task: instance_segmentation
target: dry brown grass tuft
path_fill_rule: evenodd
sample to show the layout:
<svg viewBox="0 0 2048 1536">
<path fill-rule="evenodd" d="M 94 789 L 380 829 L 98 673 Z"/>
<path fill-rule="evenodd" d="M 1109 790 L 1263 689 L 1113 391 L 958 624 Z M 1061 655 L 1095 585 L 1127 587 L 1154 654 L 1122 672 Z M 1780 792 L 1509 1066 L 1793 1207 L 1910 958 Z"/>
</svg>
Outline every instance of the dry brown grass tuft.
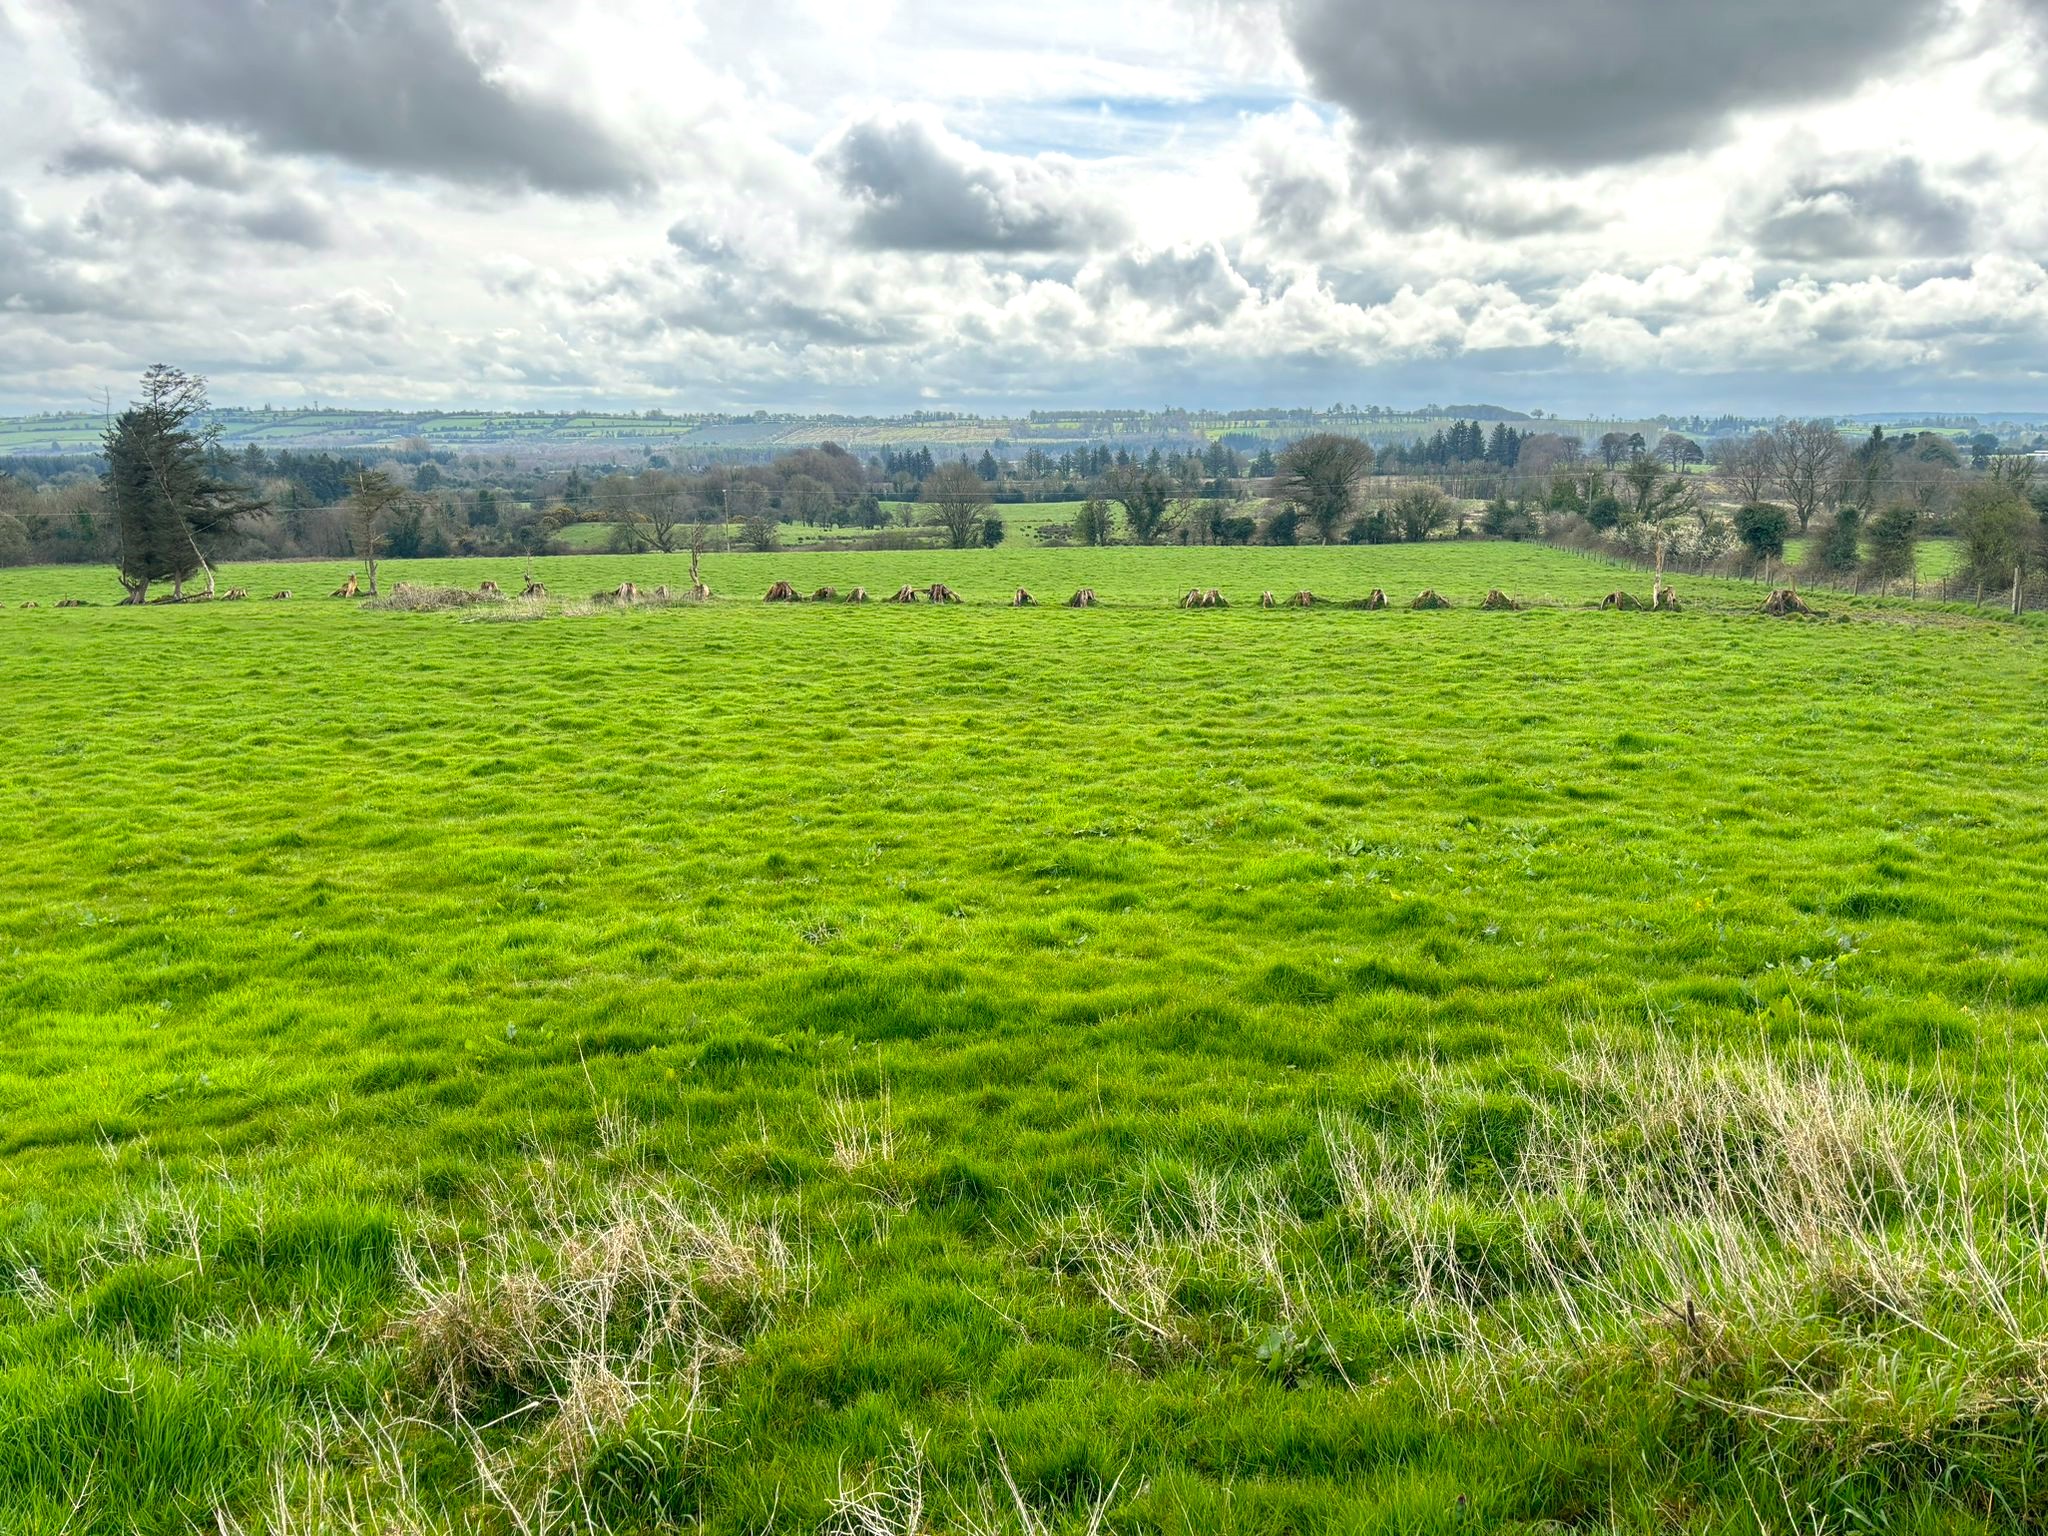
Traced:
<svg viewBox="0 0 2048 1536">
<path fill-rule="evenodd" d="M 401 1378 L 429 1410 L 461 1422 L 479 1400 L 515 1398 L 527 1412 L 537 1411 L 556 1461 L 575 1466 L 660 1381 L 687 1383 L 694 1403 L 707 1373 L 740 1350 L 792 1290 L 808 1285 L 809 1268 L 776 1217 L 714 1206 L 696 1186 L 641 1178 L 594 1189 L 576 1187 L 552 1164 L 488 1194 L 484 1237 L 411 1244 L 402 1252 L 400 1274 L 410 1300 L 386 1331 L 399 1356 Z"/>
<path fill-rule="evenodd" d="M 370 600 L 365 606 L 373 611 L 394 612 L 435 612 L 460 610 L 502 600 L 496 593 L 474 592 L 459 588 L 418 586 L 410 583 L 398 583 L 388 593 Z"/>
</svg>

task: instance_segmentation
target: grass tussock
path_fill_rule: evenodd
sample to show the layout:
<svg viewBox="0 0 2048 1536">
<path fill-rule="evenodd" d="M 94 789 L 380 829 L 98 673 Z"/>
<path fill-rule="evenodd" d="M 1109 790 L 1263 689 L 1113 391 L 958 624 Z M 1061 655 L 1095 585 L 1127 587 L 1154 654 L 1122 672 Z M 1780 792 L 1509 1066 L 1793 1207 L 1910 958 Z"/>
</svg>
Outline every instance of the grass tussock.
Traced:
<svg viewBox="0 0 2048 1536">
<path fill-rule="evenodd" d="M 424 586 L 401 582 L 394 585 L 389 592 L 368 600 L 363 606 L 366 610 L 384 612 L 423 613 L 465 610 L 504 602 L 502 594 L 493 586 L 488 592 L 454 587 Z"/>
<path fill-rule="evenodd" d="M 581 1445 L 629 1411 L 658 1371 L 682 1374 L 695 1388 L 708 1370 L 734 1354 L 802 1280 L 803 1261 L 777 1218 L 724 1210 L 705 1201 L 699 1190 L 639 1178 L 580 1201 L 558 1178 L 545 1175 L 488 1197 L 489 1220 L 481 1240 L 408 1243 L 401 1251 L 400 1273 L 410 1298 L 386 1333 L 399 1350 L 403 1377 L 428 1406 L 460 1418 L 484 1400 L 542 1405 L 564 1447 Z"/>
<path fill-rule="evenodd" d="M 1145 1176 L 1121 1203 L 1088 1203 L 1041 1218 L 1032 1254 L 1105 1309 L 1105 1348 L 1136 1368 L 1245 1359 L 1291 1373 L 1324 1372 L 1356 1389 L 1349 1357 L 1382 1354 L 1373 1385 L 1403 1382 L 1449 1424 L 1521 1423 L 1625 1435 L 1631 1423 L 1718 1425 L 1753 1458 L 1789 1458 L 1810 1477 L 1882 1450 L 2024 1448 L 2048 1399 L 2048 1125 L 2037 1092 L 2014 1085 L 2000 1114 L 1976 1117 L 1940 1079 L 1885 1088 L 1841 1054 L 1707 1051 L 1666 1042 L 1641 1050 L 1581 1046 L 1555 1063 L 1552 1091 L 1510 1099 L 1444 1072 L 1416 1085 L 1422 1101 L 1395 1126 L 1333 1115 L 1294 1164 L 1235 1175 Z M 2025 1458 L 1994 1455 L 1981 1473 L 2014 1494 Z"/>
</svg>

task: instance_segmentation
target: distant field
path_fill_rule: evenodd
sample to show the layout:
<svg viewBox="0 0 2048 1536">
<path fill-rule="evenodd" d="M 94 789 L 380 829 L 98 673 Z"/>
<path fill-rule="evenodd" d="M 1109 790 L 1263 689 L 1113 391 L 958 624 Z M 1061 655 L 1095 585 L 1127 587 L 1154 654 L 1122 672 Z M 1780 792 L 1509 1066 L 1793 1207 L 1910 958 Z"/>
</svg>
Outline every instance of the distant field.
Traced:
<svg viewBox="0 0 2048 1536">
<path fill-rule="evenodd" d="M 1006 541 L 1034 542 L 1037 528 L 1049 523 L 1071 523 L 1081 504 L 1076 502 L 998 503 L 990 506 L 989 514 L 1004 520 Z M 871 539 L 875 531 L 851 527 L 778 522 L 778 538 L 786 548 L 813 549 Z M 571 524 L 558 532 L 557 539 L 579 553 L 603 551 L 610 547 L 614 527 L 607 523 Z M 880 503 L 890 518 L 886 532 L 907 532 L 912 526 L 926 528 L 927 510 L 915 502 L 887 501 Z M 903 519 L 907 509 L 914 522 L 907 526 Z"/>
<path fill-rule="evenodd" d="M 1649 579 L 1539 546 L 1050 551 L 711 555 L 712 604 L 606 610 L 579 600 L 621 581 L 682 583 L 684 556 L 537 560 L 551 605 L 397 614 L 325 599 L 346 565 L 235 566 L 225 579 L 296 600 L 128 610 L 50 606 L 113 590 L 103 571 L 0 570 L 0 1531 L 30 1533 L 1055 1532 L 1995 1531 L 2042 1524 L 2048 1196 L 2048 827 L 2041 816 L 2048 626 L 1921 604 L 1831 598 L 1829 622 L 1763 620 L 1750 585 L 1683 580 L 1678 615 L 1591 611 L 1601 593 Z M 949 582 L 961 607 L 763 605 L 781 577 L 807 586 Z M 1261 611 L 1260 589 L 1408 598 L 1428 585 L 1453 612 Z M 387 563 L 386 582 L 516 584 L 522 561 Z M 1229 611 L 1175 611 L 1195 585 L 1224 587 Z M 1543 606 L 1480 612 L 1492 586 Z"/>
<path fill-rule="evenodd" d="M 1964 563 L 1963 545 L 1952 537 L 1921 539 L 1916 551 L 1916 563 L 1919 582 L 1926 584 L 1938 583 L 1953 575 Z M 1806 559 L 1808 540 L 1794 537 L 1786 542 L 1786 562 L 1795 568 Z"/>
</svg>

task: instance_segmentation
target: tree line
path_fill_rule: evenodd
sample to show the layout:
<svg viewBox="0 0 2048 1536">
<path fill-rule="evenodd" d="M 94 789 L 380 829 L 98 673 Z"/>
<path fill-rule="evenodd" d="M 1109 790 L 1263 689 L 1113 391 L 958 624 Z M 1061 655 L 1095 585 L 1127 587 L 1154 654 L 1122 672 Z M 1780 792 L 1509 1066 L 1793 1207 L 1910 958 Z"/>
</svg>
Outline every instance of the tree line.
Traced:
<svg viewBox="0 0 2048 1536">
<path fill-rule="evenodd" d="M 1038 529 L 1047 544 L 1269 544 L 1418 541 L 1446 534 L 1557 538 L 1752 570 L 1784 565 L 1793 538 L 1803 539 L 1803 566 L 1819 577 L 1889 584 L 1911 576 L 1919 537 L 1949 531 L 1961 540 L 1965 589 L 2033 591 L 2048 584 L 2048 484 L 2027 455 L 1979 454 L 1984 442 L 1932 430 L 1847 437 L 1828 421 L 1793 422 L 1715 440 L 1710 452 L 1675 430 L 1653 442 L 1618 429 L 1592 444 L 1557 432 L 1459 421 L 1430 439 L 1379 452 L 1359 436 L 1318 432 L 1248 460 L 1226 444 L 1139 456 L 1104 444 L 1059 454 L 940 459 L 927 448 L 863 459 L 830 442 L 746 467 L 530 470 L 513 491 L 457 480 L 476 471 L 417 443 L 378 465 L 328 454 L 225 452 L 207 429 L 204 381 L 158 366 L 105 435 L 98 482 L 31 486 L 0 478 L 0 564 L 63 557 L 111 561 L 138 602 L 159 582 L 178 595 L 225 557 L 350 556 L 365 560 L 561 550 L 571 524 L 601 524 L 611 549 L 673 551 L 710 542 L 771 550 L 791 523 L 965 547 L 1003 541 L 1003 495 L 1053 480 L 1073 495 L 1075 514 Z"/>
</svg>

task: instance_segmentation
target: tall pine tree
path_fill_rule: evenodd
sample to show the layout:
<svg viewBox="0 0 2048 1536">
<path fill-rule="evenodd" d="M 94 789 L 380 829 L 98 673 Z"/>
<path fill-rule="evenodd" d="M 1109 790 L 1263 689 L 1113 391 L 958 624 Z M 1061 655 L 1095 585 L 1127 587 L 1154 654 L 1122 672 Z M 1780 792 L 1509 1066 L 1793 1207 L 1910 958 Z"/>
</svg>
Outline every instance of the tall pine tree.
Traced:
<svg viewBox="0 0 2048 1536">
<path fill-rule="evenodd" d="M 215 429 L 200 429 L 193 423 L 208 407 L 204 380 L 159 363 L 143 374 L 141 396 L 110 425 L 102 440 L 108 466 L 103 481 L 114 517 L 118 575 L 130 604 L 143 604 L 154 581 L 171 580 L 174 599 L 182 599 L 184 583 L 203 572 L 209 597 L 214 594 L 213 562 L 232 540 L 241 519 L 262 508 L 243 488 L 214 479 L 206 462 Z"/>
</svg>

